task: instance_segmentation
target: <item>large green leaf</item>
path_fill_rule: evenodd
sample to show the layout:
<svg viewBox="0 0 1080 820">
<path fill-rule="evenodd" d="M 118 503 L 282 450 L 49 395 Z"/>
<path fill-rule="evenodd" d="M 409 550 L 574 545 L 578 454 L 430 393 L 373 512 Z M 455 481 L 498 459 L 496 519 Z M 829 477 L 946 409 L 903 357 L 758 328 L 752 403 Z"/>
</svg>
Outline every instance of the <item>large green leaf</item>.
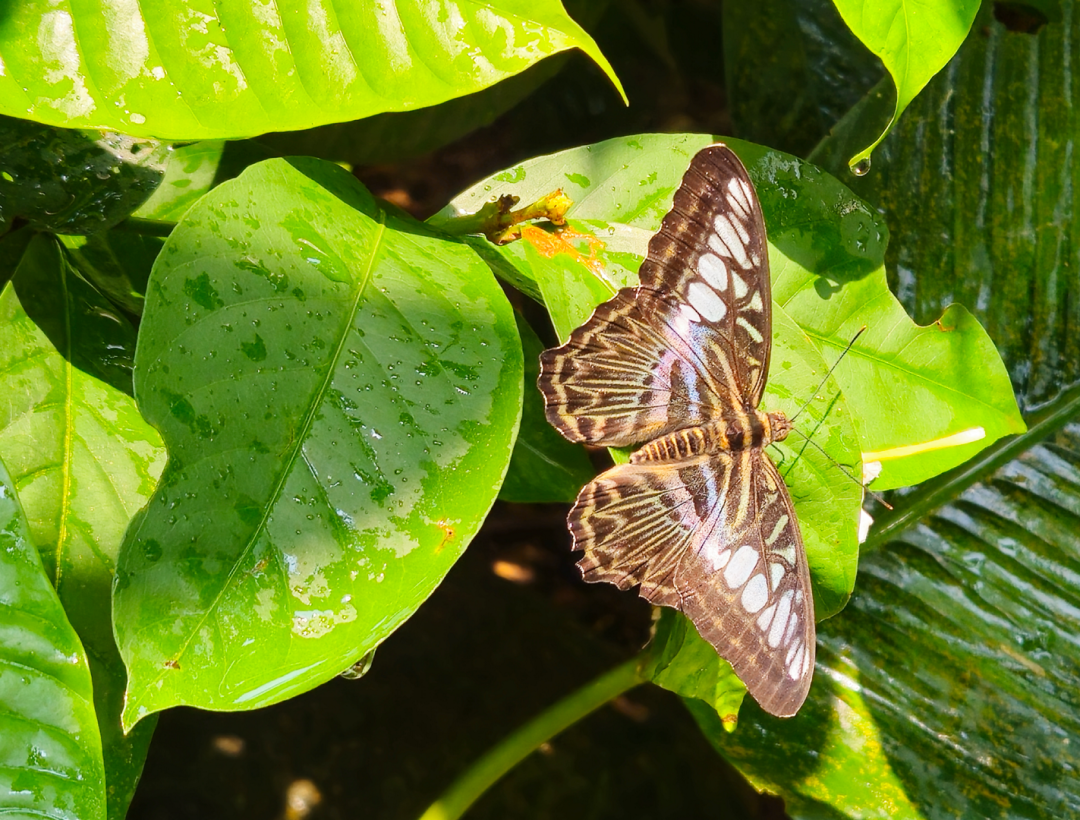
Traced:
<svg viewBox="0 0 1080 820">
<path fill-rule="evenodd" d="M 49 818 L 53 820 L 103 820 L 106 816 L 105 779 L 90 676 L 86 655 L 43 568 L 17 497 L 14 483 L 0 462 L 0 686 L 0 814 L 13 818 Z"/>
<path fill-rule="evenodd" d="M 731 139 L 754 179 L 767 224 L 775 299 L 832 363 L 864 322 L 869 328 L 834 375 L 856 419 L 864 453 L 933 441 L 968 430 L 982 428 L 983 438 L 972 444 L 887 459 L 875 487 L 887 488 L 916 483 L 956 465 L 1000 437 L 1023 429 L 1007 379 L 990 339 L 963 309 L 954 308 L 926 329 L 915 326 L 887 290 L 882 265 L 887 233 L 879 217 L 839 182 L 806 162 Z M 495 193 L 512 192 L 527 203 L 560 186 L 574 201 L 569 217 L 603 222 L 574 223 L 578 231 L 549 236 L 535 228 L 525 231 L 525 241 L 501 248 L 496 271 L 514 283 L 530 282 L 546 301 L 561 338 L 588 315 L 592 302 L 567 295 L 564 269 L 569 259 L 590 275 L 581 277 L 595 299 L 633 281 L 637 266 L 692 154 L 710 141 L 706 136 L 646 135 L 612 141 L 536 159 L 500 173 L 464 192 L 433 222 L 476 210 Z"/>
<path fill-rule="evenodd" d="M 849 159 L 850 167 L 864 173 L 871 153 L 887 135 L 906 108 L 932 77 L 943 68 L 964 41 L 980 6 L 979 0 L 839 0 L 833 1 L 850 29 L 874 54 L 881 58 L 896 86 L 895 109 L 885 128 L 873 142 Z"/>
<path fill-rule="evenodd" d="M 510 307 L 489 272 L 468 247 L 381 207 L 353 178 L 339 167 L 313 160 L 270 161 L 252 167 L 195 203 L 171 235 L 151 275 L 136 359 L 136 394 L 145 417 L 163 432 L 170 459 L 154 499 L 126 534 L 114 596 L 115 629 L 130 675 L 125 722 L 182 702 L 217 709 L 250 709 L 287 698 L 333 677 L 380 643 L 423 602 L 464 549 L 493 502 L 509 461 L 521 409 L 522 354 Z"/>
<path fill-rule="evenodd" d="M 13 279 L 0 294 L 0 450 L 23 504 L 32 534 L 69 617 L 88 652 L 94 685 L 94 696 L 104 748 L 110 815 L 123 816 L 138 778 L 153 728 L 152 722 L 125 737 L 118 722 L 127 675 L 111 634 L 110 599 L 114 563 L 125 529 L 133 514 L 147 501 L 165 461 L 160 438 L 141 418 L 130 395 L 135 331 L 107 300 L 72 273 L 56 240 L 39 234 L 21 257 Z"/>
<path fill-rule="evenodd" d="M 870 552 L 860 565 L 859 584 L 845 612 L 823 626 L 820 633 L 817 677 L 805 710 L 789 722 L 773 719 L 757 710 L 746 710 L 737 732 L 725 737 L 713 712 L 690 705 L 709 737 L 758 787 L 782 794 L 793 817 L 1043 818 L 1076 816 L 1079 811 L 1080 717 L 1077 706 L 1080 563 L 1080 427 L 1073 423 L 1050 442 L 1026 449 L 1031 441 L 1017 442 L 1025 452 L 881 549 Z M 1060 406 L 1063 415 L 1076 417 L 1080 403 L 1075 397 Z"/>
<path fill-rule="evenodd" d="M 211 4 L 160 0 L 123 6 L 101 0 L 79 3 L 30 0 L 8 5 L 0 20 L 0 112 L 66 127 L 101 128 L 167 139 L 233 138 L 363 118 L 383 112 L 415 109 L 472 93 L 518 73 L 546 56 L 580 47 L 619 84 L 595 43 L 565 12 L 559 0 L 453 0 L 440 4 L 367 0 L 344 4 L 287 1 L 266 5 L 233 0 Z"/>
<path fill-rule="evenodd" d="M 1009 367 L 1013 386 L 1024 408 L 1036 408 L 1055 398 L 1062 389 L 1080 382 L 1080 302 L 1074 296 L 1080 284 L 1074 249 L 1077 239 L 1076 179 L 1080 178 L 1080 161 L 1070 145 L 1079 124 L 1076 67 L 1069 59 L 1080 39 L 1080 19 L 1074 1 L 1061 3 L 1064 20 L 1048 23 L 1034 35 L 1007 31 L 988 4 L 956 58 L 921 94 L 893 134 L 880 146 L 872 174 L 848 181 L 858 193 L 883 211 L 895 233 L 886 258 L 897 293 L 919 321 L 928 321 L 953 301 L 969 306 L 987 329 Z M 882 110 L 888 102 L 878 91 L 851 113 L 814 155 L 826 167 L 842 169 L 850 151 L 866 139 L 868 111 Z"/>
</svg>

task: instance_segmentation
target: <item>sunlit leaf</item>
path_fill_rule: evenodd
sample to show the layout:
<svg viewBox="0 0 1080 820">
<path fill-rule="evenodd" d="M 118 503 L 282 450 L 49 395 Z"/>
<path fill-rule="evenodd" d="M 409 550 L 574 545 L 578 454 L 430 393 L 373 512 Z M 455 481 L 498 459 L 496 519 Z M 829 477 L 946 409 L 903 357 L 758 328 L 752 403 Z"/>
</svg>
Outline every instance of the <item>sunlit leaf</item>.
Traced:
<svg viewBox="0 0 1080 820">
<path fill-rule="evenodd" d="M 559 0 L 519 0 L 383 3 L 367 0 L 344 4 L 288 1 L 265 5 L 233 0 L 211 4 L 157 0 L 124 6 L 100 0 L 76 4 L 31 0 L 9 5 L 0 22 L 0 113 L 67 127 L 105 128 L 130 134 L 178 140 L 242 137 L 364 118 L 380 113 L 420 108 L 472 93 L 520 72 L 545 57 L 576 47 L 586 52 L 618 86 L 612 70 L 592 39 L 564 10 Z"/>
<path fill-rule="evenodd" d="M 932 77 L 943 68 L 961 46 L 981 5 L 981 0 L 834 0 L 835 5 L 849 27 L 871 52 L 881 58 L 896 86 L 895 107 L 886 127 L 872 143 L 850 158 L 849 165 L 855 172 L 865 174 L 871 154 L 887 135 L 906 108 Z"/>
<path fill-rule="evenodd" d="M 134 513 L 145 503 L 163 466 L 164 454 L 159 437 L 141 418 L 130 395 L 135 330 L 109 303 L 71 271 L 56 240 L 38 235 L 21 256 L 13 279 L 0 294 L 0 450 L 25 510 L 33 540 L 45 561 L 45 568 L 89 656 L 94 702 L 100 724 L 111 813 L 122 816 L 137 782 L 153 728 L 152 722 L 125 737 L 118 723 L 126 677 L 111 631 L 110 600 L 114 563 L 125 528 Z"/>
<path fill-rule="evenodd" d="M 0 814 L 14 818 L 45 817 L 60 820 L 102 820 L 106 817 L 105 778 L 87 657 L 43 568 L 17 497 L 14 483 L 0 462 L 0 682 Z"/>
<path fill-rule="evenodd" d="M 337 166 L 313 160 L 270 161 L 252 167 L 195 203 L 171 235 L 152 273 L 136 357 L 136 394 L 145 417 L 163 432 L 170 458 L 155 497 L 126 534 L 114 597 L 114 624 L 130 676 L 125 721 L 129 726 L 145 715 L 181 702 L 216 709 L 251 709 L 307 690 L 335 676 L 380 643 L 427 598 L 476 532 L 493 502 L 507 468 L 521 410 L 522 372 L 520 346 L 510 307 L 488 270 L 465 244 L 438 236 L 413 219 L 383 210 L 353 178 Z"/>
</svg>

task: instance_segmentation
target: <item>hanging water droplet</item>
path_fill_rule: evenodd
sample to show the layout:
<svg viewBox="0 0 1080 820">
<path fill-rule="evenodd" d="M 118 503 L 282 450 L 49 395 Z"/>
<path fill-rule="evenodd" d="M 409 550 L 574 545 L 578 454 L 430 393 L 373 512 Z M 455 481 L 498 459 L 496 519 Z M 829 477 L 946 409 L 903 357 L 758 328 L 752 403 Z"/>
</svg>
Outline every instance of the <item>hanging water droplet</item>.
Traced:
<svg viewBox="0 0 1080 820">
<path fill-rule="evenodd" d="M 869 171 L 871 167 L 871 160 L 870 156 L 867 156 L 849 165 L 849 169 L 853 175 L 860 177 L 865 176 Z"/>
</svg>

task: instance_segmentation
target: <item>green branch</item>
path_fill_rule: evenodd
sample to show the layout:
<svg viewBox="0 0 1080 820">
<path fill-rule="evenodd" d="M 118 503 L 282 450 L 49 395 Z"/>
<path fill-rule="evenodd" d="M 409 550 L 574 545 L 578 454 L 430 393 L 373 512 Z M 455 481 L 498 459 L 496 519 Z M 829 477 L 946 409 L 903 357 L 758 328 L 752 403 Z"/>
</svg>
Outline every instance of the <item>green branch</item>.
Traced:
<svg viewBox="0 0 1080 820">
<path fill-rule="evenodd" d="M 512 733 L 482 756 L 468 769 L 425 811 L 420 820 L 457 820 L 489 788 L 507 772 L 545 742 L 624 692 L 644 682 L 640 670 L 644 663 L 644 656 L 637 656 L 606 673 L 559 701 Z"/>
</svg>

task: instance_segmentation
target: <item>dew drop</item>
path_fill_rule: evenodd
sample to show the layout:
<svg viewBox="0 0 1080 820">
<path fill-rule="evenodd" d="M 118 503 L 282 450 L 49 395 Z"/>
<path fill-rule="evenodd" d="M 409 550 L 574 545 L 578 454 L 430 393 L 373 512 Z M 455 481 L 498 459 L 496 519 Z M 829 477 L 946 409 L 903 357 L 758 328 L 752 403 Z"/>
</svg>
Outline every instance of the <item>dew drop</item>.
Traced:
<svg viewBox="0 0 1080 820">
<path fill-rule="evenodd" d="M 871 158 L 868 156 L 849 165 L 849 169 L 853 175 L 860 177 L 865 176 L 869 171 L 871 167 Z"/>
</svg>

